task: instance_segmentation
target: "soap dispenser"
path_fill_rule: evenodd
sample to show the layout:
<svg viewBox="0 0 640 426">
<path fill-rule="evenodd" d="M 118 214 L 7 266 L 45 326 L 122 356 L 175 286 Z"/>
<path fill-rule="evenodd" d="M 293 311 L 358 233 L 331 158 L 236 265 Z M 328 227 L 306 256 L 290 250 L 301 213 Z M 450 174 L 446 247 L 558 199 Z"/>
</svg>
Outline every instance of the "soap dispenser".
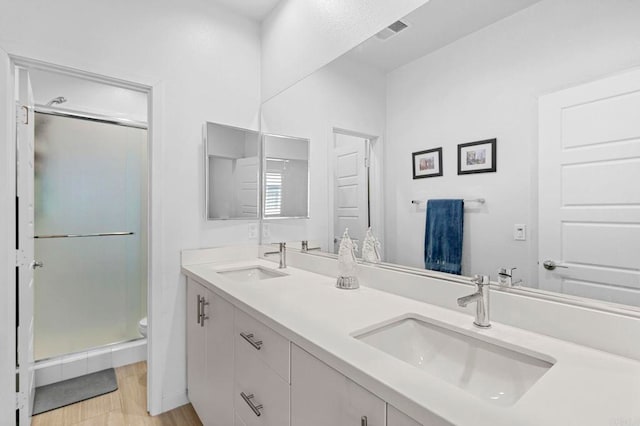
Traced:
<svg viewBox="0 0 640 426">
<path fill-rule="evenodd" d="M 357 264 L 355 252 L 357 251 L 357 246 L 351 239 L 348 233 L 348 228 L 346 228 L 341 240 L 338 256 L 338 275 L 336 287 L 342 289 L 355 289 L 359 288 L 359 285 L 357 275 Z"/>
<path fill-rule="evenodd" d="M 366 262 L 372 263 L 376 264 L 381 262 L 380 249 L 381 245 L 378 239 L 373 235 L 372 229 L 370 226 L 367 231 L 363 242 L 362 251 L 362 259 Z"/>
</svg>

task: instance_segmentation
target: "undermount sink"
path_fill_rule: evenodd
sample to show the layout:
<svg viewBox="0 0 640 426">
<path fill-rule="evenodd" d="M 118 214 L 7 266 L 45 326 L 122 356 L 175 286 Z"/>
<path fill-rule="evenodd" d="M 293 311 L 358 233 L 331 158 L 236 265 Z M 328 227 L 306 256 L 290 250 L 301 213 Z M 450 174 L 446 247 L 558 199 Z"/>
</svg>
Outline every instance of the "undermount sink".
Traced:
<svg viewBox="0 0 640 426">
<path fill-rule="evenodd" d="M 538 380 L 553 366 L 554 361 L 549 358 L 545 360 L 530 355 L 479 339 L 463 333 L 412 317 L 405 317 L 388 324 L 360 334 L 354 337 L 390 355 L 481 398 L 503 406 L 513 405 Z"/>
<path fill-rule="evenodd" d="M 260 266 L 248 266 L 250 267 L 235 268 L 221 271 L 217 271 L 217 273 L 235 281 L 244 282 L 251 282 L 260 281 L 273 278 L 287 276 L 287 274 L 282 272 Z"/>
</svg>

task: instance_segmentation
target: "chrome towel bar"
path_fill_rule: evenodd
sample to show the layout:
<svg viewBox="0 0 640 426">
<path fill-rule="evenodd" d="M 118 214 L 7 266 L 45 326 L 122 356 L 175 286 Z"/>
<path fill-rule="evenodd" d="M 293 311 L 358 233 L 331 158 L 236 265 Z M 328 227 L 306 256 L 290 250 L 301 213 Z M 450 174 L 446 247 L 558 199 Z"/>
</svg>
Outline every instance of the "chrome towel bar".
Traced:
<svg viewBox="0 0 640 426">
<path fill-rule="evenodd" d="M 62 238 L 71 238 L 92 237 L 115 236 L 134 235 L 134 232 L 111 232 L 109 233 L 103 233 L 81 234 L 61 234 L 43 235 L 39 235 L 33 237 L 39 239 Z"/>
<path fill-rule="evenodd" d="M 473 202 L 481 204 L 485 204 L 486 200 L 483 198 L 477 198 L 475 199 L 465 199 L 462 201 L 467 202 Z M 419 200 L 412 200 L 411 203 L 414 204 L 418 205 L 424 203 L 425 203 L 425 201 Z"/>
</svg>

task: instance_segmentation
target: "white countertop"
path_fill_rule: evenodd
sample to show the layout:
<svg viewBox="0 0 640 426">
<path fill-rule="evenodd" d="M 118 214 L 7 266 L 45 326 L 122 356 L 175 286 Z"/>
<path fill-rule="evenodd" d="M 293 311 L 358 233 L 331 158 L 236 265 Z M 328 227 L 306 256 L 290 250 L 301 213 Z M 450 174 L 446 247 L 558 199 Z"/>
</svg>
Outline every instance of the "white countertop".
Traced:
<svg viewBox="0 0 640 426">
<path fill-rule="evenodd" d="M 473 318 L 465 312 L 458 312 L 362 286 L 360 289 L 347 291 L 335 288 L 335 279 L 292 267 L 285 268 L 288 276 L 253 282 L 237 282 L 216 273 L 217 270 L 255 265 L 277 269 L 277 265 L 270 261 L 256 258 L 242 261 L 227 261 L 183 265 L 182 273 L 209 286 L 217 294 L 269 326 L 279 333 L 384 400 L 418 420 L 427 424 L 430 412 L 455 425 L 553 426 L 558 425 L 640 425 L 640 362 L 494 322 L 491 329 L 481 330 L 472 325 Z M 557 361 L 513 406 L 500 406 L 479 398 L 353 338 L 352 333 L 409 313 L 433 319 L 470 332 L 543 354 Z M 640 342 L 630 341 L 630 346 Z"/>
</svg>

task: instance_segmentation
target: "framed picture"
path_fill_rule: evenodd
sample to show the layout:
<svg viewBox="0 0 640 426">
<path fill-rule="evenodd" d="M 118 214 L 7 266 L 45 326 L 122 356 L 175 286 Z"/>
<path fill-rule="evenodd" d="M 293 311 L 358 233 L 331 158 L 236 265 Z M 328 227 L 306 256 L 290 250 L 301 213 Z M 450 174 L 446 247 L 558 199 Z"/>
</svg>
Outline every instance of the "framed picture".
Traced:
<svg viewBox="0 0 640 426">
<path fill-rule="evenodd" d="M 443 176 L 442 167 L 442 147 L 438 148 L 412 153 L 413 161 L 413 179 L 425 178 L 439 176 Z"/>
<path fill-rule="evenodd" d="M 497 172 L 496 144 L 497 139 L 489 139 L 475 142 L 460 144 L 458 146 L 458 175 L 478 173 Z"/>
</svg>

